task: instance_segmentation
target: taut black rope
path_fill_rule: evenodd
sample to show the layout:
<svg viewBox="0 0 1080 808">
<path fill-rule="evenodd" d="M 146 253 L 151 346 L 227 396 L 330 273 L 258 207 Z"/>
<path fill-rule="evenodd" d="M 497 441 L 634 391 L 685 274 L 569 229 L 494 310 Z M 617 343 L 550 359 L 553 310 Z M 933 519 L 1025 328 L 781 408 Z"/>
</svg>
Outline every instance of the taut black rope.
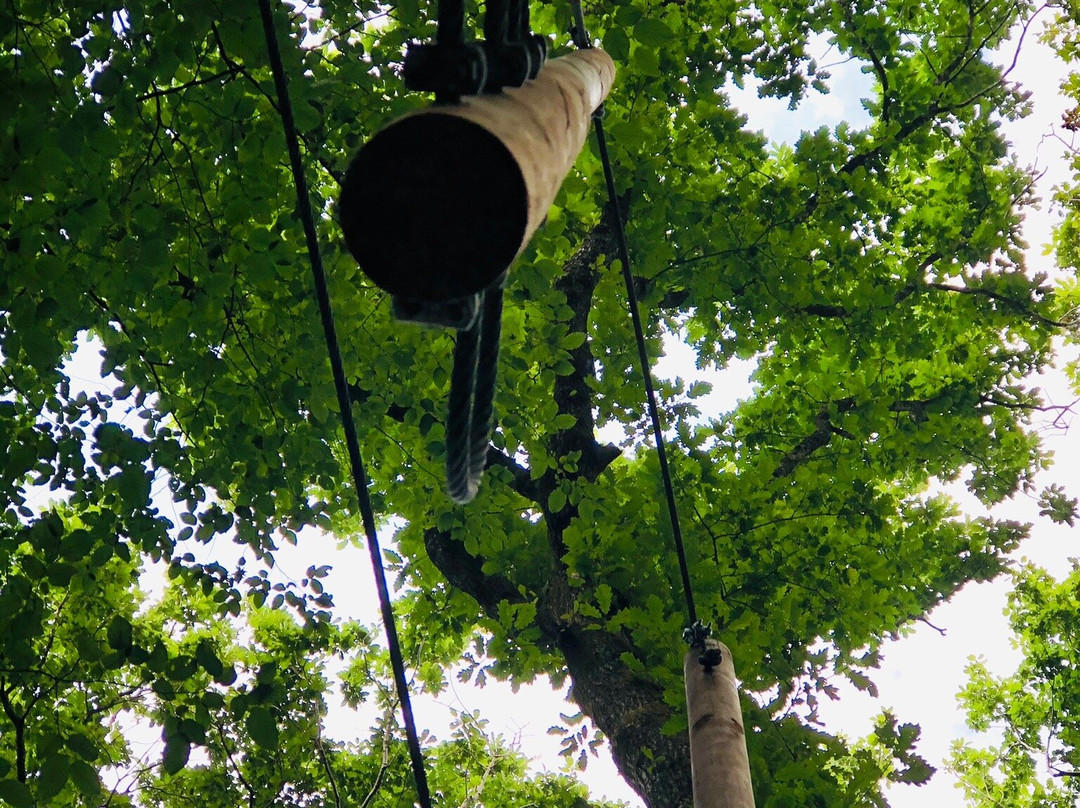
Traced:
<svg viewBox="0 0 1080 808">
<path fill-rule="evenodd" d="M 492 422 L 494 393 L 497 373 L 503 294 L 501 282 L 484 292 L 479 313 L 471 327 L 459 330 L 455 344 L 445 432 L 448 493 L 455 502 L 467 503 L 476 495 L 484 469 Z"/>
<path fill-rule="evenodd" d="M 286 79 L 269 0 L 258 0 L 296 190 L 299 213 L 303 226 L 311 269 L 334 380 L 354 485 L 359 502 L 389 650 L 397 694 L 400 702 L 418 799 L 421 808 L 431 808 L 431 800 L 397 633 L 391 600 L 382 563 L 382 556 L 368 490 L 368 482 L 362 459 L 328 291 L 306 179 Z"/>
<path fill-rule="evenodd" d="M 603 125 L 603 106 L 593 116 L 598 148 L 603 168 L 609 201 L 612 208 L 617 245 L 637 347 L 640 368 L 645 386 L 648 411 L 652 426 L 680 572 L 690 626 L 686 632 L 687 640 L 696 646 L 709 632 L 698 620 L 672 481 L 641 317 L 630 264 L 625 232 Z M 572 37 L 578 48 L 588 48 L 592 45 L 584 21 L 580 0 L 571 0 L 574 23 Z"/>
<path fill-rule="evenodd" d="M 689 621 L 695 625 L 698 620 L 672 482 L 645 338 L 632 274 L 630 268 L 628 249 L 601 116 L 597 115 L 594 119 L 598 147 L 603 166 L 610 204 L 613 208 L 616 236 L 622 270 L 646 393 L 647 405 L 652 426 L 681 576 Z"/>
</svg>

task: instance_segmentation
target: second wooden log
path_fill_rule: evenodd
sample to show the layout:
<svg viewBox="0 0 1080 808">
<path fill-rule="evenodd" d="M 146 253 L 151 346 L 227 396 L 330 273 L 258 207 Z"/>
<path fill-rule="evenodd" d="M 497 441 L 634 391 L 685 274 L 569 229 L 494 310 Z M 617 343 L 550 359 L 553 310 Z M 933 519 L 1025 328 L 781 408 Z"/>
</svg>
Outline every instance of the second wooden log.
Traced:
<svg viewBox="0 0 1080 808">
<path fill-rule="evenodd" d="M 715 640 L 707 639 L 706 648 L 718 649 L 722 654 L 720 663 L 709 671 L 698 661 L 703 652 L 700 647 L 691 649 L 683 660 L 690 737 L 694 808 L 755 808 L 745 737 L 745 732 L 732 657 L 727 647 Z"/>
</svg>

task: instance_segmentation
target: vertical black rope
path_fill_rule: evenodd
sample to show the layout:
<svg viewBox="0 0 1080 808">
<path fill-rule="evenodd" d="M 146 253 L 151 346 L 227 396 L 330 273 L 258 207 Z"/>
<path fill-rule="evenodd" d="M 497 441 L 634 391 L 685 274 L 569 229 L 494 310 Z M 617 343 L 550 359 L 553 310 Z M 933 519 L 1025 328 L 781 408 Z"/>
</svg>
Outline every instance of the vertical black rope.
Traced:
<svg viewBox="0 0 1080 808">
<path fill-rule="evenodd" d="M 639 361 L 647 396 L 647 404 L 654 435 L 674 541 L 677 554 L 689 621 L 692 628 L 700 627 L 697 614 L 666 451 L 646 343 L 629 258 L 627 243 L 602 121 L 603 106 L 593 115 L 598 147 L 603 168 L 609 201 L 612 211 L 618 249 L 637 346 Z M 582 50 L 593 47 L 585 23 L 580 0 L 571 0 L 573 23 L 571 34 L 575 45 Z"/>
<path fill-rule="evenodd" d="M 598 147 L 603 167 L 609 200 L 612 210 L 619 254 L 637 346 L 640 365 L 646 390 L 649 415 L 651 420 L 680 570 L 688 615 L 691 624 L 696 624 L 698 620 L 671 477 L 646 344 L 633 277 L 631 273 L 626 239 L 601 117 L 595 114 L 594 121 Z"/>
<path fill-rule="evenodd" d="M 521 0 L 518 2 L 517 17 L 517 31 L 512 30 L 511 34 L 514 39 L 521 41 L 528 40 L 532 35 L 530 17 L 530 5 L 528 0 Z"/>
<path fill-rule="evenodd" d="M 368 492 L 368 482 L 362 459 L 329 296 L 317 236 L 286 79 L 269 0 L 258 0 L 291 166 L 313 279 L 334 380 L 354 485 L 359 503 L 379 599 L 396 688 L 401 707 L 418 799 L 421 808 L 431 808 L 431 800 L 395 623 L 391 600 L 382 563 L 381 549 L 378 541 L 374 515 Z"/>
<path fill-rule="evenodd" d="M 463 0 L 439 0 L 437 12 L 437 25 L 436 40 L 438 44 L 448 46 L 461 45 L 464 41 L 464 25 L 465 13 Z"/>
<path fill-rule="evenodd" d="M 458 332 L 454 348 L 453 365 L 445 428 L 446 462 L 448 493 L 455 502 L 465 505 L 475 497 L 484 472 L 492 422 L 494 393 L 497 375 L 503 296 L 502 281 L 484 292 L 481 311 L 472 327 Z"/>
<path fill-rule="evenodd" d="M 471 473 L 471 434 L 475 396 L 475 385 L 479 355 L 478 347 L 485 324 L 482 313 L 470 328 L 458 331 L 453 354 L 453 364 L 445 425 L 446 469 L 448 492 L 452 500 L 460 504 L 466 504 L 475 496 L 476 486 Z"/>
<path fill-rule="evenodd" d="M 477 366 L 469 439 L 470 449 L 470 475 L 478 486 L 486 465 L 487 452 L 493 420 L 493 403 L 497 374 L 501 332 L 501 322 L 503 303 L 503 289 L 501 281 L 497 286 L 489 289 L 485 293 L 480 344 L 478 349 Z"/>
<path fill-rule="evenodd" d="M 510 26 L 511 18 L 510 0 L 486 0 L 484 22 L 484 38 L 493 45 L 505 45 L 511 32 Z"/>
</svg>

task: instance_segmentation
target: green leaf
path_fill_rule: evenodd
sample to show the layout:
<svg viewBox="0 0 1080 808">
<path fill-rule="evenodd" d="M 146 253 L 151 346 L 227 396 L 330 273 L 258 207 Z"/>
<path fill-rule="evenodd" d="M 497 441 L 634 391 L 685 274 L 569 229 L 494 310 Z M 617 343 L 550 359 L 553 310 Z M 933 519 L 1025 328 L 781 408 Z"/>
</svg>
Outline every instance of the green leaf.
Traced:
<svg viewBox="0 0 1080 808">
<path fill-rule="evenodd" d="M 163 770 L 167 774 L 175 774 L 184 768 L 190 755 L 191 742 L 187 737 L 181 734 L 175 734 L 166 738 L 162 761 Z"/>
<path fill-rule="evenodd" d="M 77 760 L 72 762 L 69 772 L 70 780 L 85 797 L 92 800 L 100 794 L 102 787 L 97 770 L 85 761 Z"/>
<path fill-rule="evenodd" d="M 559 430 L 572 429 L 577 422 L 576 416 L 568 413 L 561 413 L 552 418 L 552 427 Z"/>
<path fill-rule="evenodd" d="M 180 733 L 189 739 L 193 744 L 202 745 L 206 743 L 206 727 L 195 720 L 186 718 L 180 721 L 178 729 Z"/>
<path fill-rule="evenodd" d="M 586 339 L 586 334 L 583 332 L 570 332 L 561 340 L 561 346 L 564 350 L 571 351 L 576 349 L 583 345 Z"/>
<path fill-rule="evenodd" d="M 655 48 L 662 47 L 675 38 L 674 32 L 660 19 L 650 16 L 645 16 L 634 25 L 634 39 L 642 45 Z"/>
<path fill-rule="evenodd" d="M 14 808 L 35 808 L 35 801 L 31 791 L 26 785 L 14 779 L 0 780 L 0 800 L 9 804 Z"/>
<path fill-rule="evenodd" d="M 127 653 L 132 648 L 133 632 L 131 622 L 121 615 L 115 615 L 107 627 L 107 642 L 112 649 L 122 653 Z"/>
<path fill-rule="evenodd" d="M 84 760 L 91 763 L 96 762 L 99 756 L 99 751 L 97 745 L 89 738 L 81 733 L 77 733 L 66 737 L 64 742 L 67 748 Z"/>
<path fill-rule="evenodd" d="M 633 51 L 631 59 L 631 63 L 634 69 L 645 76 L 659 76 L 659 57 L 657 52 L 646 47 L 636 46 Z"/>
<path fill-rule="evenodd" d="M 38 800 L 47 801 L 58 795 L 68 781 L 69 775 L 69 761 L 63 754 L 51 754 L 41 763 L 34 791 Z"/>
<path fill-rule="evenodd" d="M 55 316 L 60 310 L 60 303 L 54 297 L 45 297 L 39 303 L 35 315 L 39 320 L 48 320 Z"/>
<path fill-rule="evenodd" d="M 851 670 L 845 672 L 845 675 L 857 689 L 869 692 L 871 696 L 876 698 L 878 694 L 877 686 L 865 675 L 857 671 Z"/>
<path fill-rule="evenodd" d="M 194 656 L 200 666 L 216 680 L 223 675 L 224 665 L 217 655 L 209 640 L 203 639 L 197 645 Z"/>
<path fill-rule="evenodd" d="M 605 615 L 610 611 L 613 593 L 611 587 L 606 584 L 601 584 L 597 586 L 595 596 L 601 612 Z"/>
<path fill-rule="evenodd" d="M 213 677 L 216 683 L 226 686 L 232 685 L 237 680 L 237 673 L 235 668 L 232 664 L 226 665 L 223 664 L 221 673 Z"/>
<path fill-rule="evenodd" d="M 149 653 L 149 657 L 146 663 L 147 669 L 155 673 L 164 673 L 169 663 L 169 655 L 168 650 L 164 643 L 160 640 L 156 640 Z"/>
<path fill-rule="evenodd" d="M 552 513 L 558 513 L 566 506 L 567 502 L 566 494 L 560 489 L 555 489 L 550 495 L 548 501 L 548 507 Z"/>
<path fill-rule="evenodd" d="M 80 529 L 71 532 L 63 539 L 60 550 L 61 556 L 70 561 L 77 561 L 86 557 L 95 546 L 97 539 L 89 530 Z"/>
<path fill-rule="evenodd" d="M 279 741 L 279 732 L 276 721 L 270 711 L 264 707 L 254 706 L 249 709 L 245 719 L 245 728 L 252 738 L 259 746 L 269 749 L 277 748 Z"/>
<path fill-rule="evenodd" d="M 123 76 L 118 70 L 111 66 L 107 66 L 102 70 L 94 75 L 91 80 L 91 90 L 95 93 L 99 94 L 106 98 L 116 95 L 120 90 L 123 84 Z"/>
<path fill-rule="evenodd" d="M 613 27 L 606 31 L 603 38 L 603 48 L 612 58 L 616 63 L 624 62 L 628 59 L 630 52 L 630 41 L 624 30 L 620 27 Z"/>
</svg>

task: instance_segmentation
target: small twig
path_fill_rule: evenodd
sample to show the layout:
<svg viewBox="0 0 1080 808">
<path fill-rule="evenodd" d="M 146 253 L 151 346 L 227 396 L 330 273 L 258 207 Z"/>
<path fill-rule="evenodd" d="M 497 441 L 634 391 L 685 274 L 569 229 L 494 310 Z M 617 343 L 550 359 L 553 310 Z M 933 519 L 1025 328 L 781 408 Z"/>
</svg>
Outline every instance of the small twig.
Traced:
<svg viewBox="0 0 1080 808">
<path fill-rule="evenodd" d="M 947 630 L 943 628 L 937 626 L 932 623 L 924 616 L 917 617 L 917 620 L 925 624 L 938 633 L 942 637 L 946 636 Z"/>
<path fill-rule="evenodd" d="M 233 64 L 226 69 L 209 76 L 192 80 L 183 84 L 155 90 L 135 97 L 138 102 L 159 98 L 173 94 L 179 93 L 197 86 L 214 82 L 226 77 L 233 78 L 238 74 L 238 66 Z"/>
<path fill-rule="evenodd" d="M 342 808 L 340 796 L 333 771 L 324 748 L 320 725 L 316 738 L 316 746 L 320 760 L 327 775 L 333 793 L 335 808 Z"/>
<path fill-rule="evenodd" d="M 382 740 L 382 759 L 379 771 L 368 793 L 358 808 L 368 808 L 380 791 L 383 779 L 390 766 L 390 761 L 388 737 L 388 732 L 384 729 Z"/>
</svg>

